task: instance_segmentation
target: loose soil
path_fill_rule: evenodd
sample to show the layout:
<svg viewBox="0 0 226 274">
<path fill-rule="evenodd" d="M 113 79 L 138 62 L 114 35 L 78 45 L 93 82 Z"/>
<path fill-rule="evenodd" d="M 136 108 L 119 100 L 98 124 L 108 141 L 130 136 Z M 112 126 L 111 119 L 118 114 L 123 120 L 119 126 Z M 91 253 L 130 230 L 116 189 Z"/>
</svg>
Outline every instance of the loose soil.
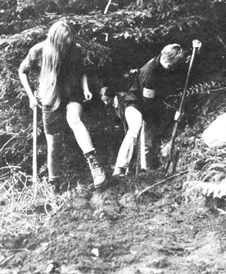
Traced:
<svg viewBox="0 0 226 274">
<path fill-rule="evenodd" d="M 17 235 L 6 234 L 1 238 L 0 265 L 0 274 L 31 273 L 42 274 L 46 273 L 79 274 L 85 273 L 152 274 L 174 274 L 178 273 L 191 274 L 220 274 L 226 273 L 226 235 L 225 231 L 226 221 L 225 215 L 219 215 L 213 205 L 197 192 L 186 192 L 182 187 L 182 182 L 186 179 L 186 175 L 180 176 L 150 189 L 136 199 L 141 190 L 159 180 L 160 172 L 141 173 L 122 179 L 109 179 L 109 186 L 101 191 L 86 191 L 79 194 L 73 189 L 63 194 L 69 197 L 63 207 L 43 226 L 33 233 Z"/>
<path fill-rule="evenodd" d="M 108 172 L 109 179 L 108 186 L 101 190 L 88 190 L 91 176 L 82 156 L 79 152 L 71 159 L 65 158 L 63 167 L 76 184 L 71 183 L 70 188 L 54 198 L 65 201 L 45 223 L 36 227 L 29 227 L 29 222 L 24 221 L 18 233 L 14 233 L 10 228 L 1 235 L 0 244 L 0 274 L 83 274 L 103 274 L 107 273 L 130 274 L 226 274 L 226 216 L 224 210 L 220 213 L 214 201 L 205 197 L 198 191 L 188 191 L 183 187 L 187 177 L 186 173 L 181 174 L 158 185 L 151 188 L 139 196 L 141 191 L 164 179 L 164 173 L 161 167 L 155 171 L 130 175 L 125 178 L 114 179 L 110 176 L 117 152 L 122 139 L 122 128 L 116 127 L 109 117 L 106 127 L 97 123 L 95 128 L 91 128 L 92 136 Z M 37 224 L 47 210 L 51 210 L 51 205 L 47 200 L 44 205 L 36 206 Z M 63 151 L 68 155 L 76 149 L 69 140 L 65 140 L 68 145 Z M 79 180 L 76 171 L 72 172 L 72 167 L 74 162 L 78 169 L 83 171 L 83 180 Z M 3 213 L 7 205 L 2 200 L 0 209 Z M 14 220 L 19 227 L 21 220 L 15 216 Z M 28 208 L 26 212 L 26 218 L 31 213 Z"/>
</svg>

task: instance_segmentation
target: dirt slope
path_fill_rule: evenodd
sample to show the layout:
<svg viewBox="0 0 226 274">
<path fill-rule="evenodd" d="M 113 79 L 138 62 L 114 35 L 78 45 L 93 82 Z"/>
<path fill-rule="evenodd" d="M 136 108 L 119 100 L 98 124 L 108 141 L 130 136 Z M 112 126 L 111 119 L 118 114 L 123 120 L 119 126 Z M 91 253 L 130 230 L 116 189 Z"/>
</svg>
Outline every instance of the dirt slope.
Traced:
<svg viewBox="0 0 226 274">
<path fill-rule="evenodd" d="M 88 197 L 80 197 L 72 191 L 66 205 L 41 228 L 36 232 L 26 235 L 4 237 L 1 242 L 1 274 L 18 273 L 66 273 L 105 273 L 136 274 L 140 273 L 149 274 L 165 273 L 170 274 L 182 273 L 189 274 L 223 274 L 226 270 L 226 247 L 225 242 L 226 236 L 224 232 L 226 223 L 225 215 L 217 214 L 202 195 L 190 196 L 182 189 L 182 178 L 168 182 L 152 189 L 140 197 L 137 202 L 134 198 L 134 190 L 142 184 L 147 186 L 156 179 L 150 174 L 141 175 L 118 181 L 113 181 L 111 187 L 101 192 L 94 192 Z"/>
</svg>

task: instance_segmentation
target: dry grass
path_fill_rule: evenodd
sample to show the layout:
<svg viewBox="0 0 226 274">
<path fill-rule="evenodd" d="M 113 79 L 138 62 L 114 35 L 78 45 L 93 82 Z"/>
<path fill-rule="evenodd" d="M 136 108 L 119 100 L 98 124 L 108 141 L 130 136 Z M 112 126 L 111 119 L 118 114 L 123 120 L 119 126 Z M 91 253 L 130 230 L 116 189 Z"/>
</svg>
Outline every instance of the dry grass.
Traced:
<svg viewBox="0 0 226 274">
<path fill-rule="evenodd" d="M 68 191 L 61 195 L 55 195 L 52 186 L 47 183 L 46 180 L 37 183 L 37 195 L 35 195 L 34 187 L 29 176 L 20 171 L 15 167 L 10 167 L 8 168 L 1 168 L 0 183 L 0 195 L 1 199 L 0 214 L 0 234 L 2 237 L 6 234 L 16 235 L 34 232 L 39 228 L 46 225 L 53 215 L 60 210 L 68 199 L 70 199 L 70 194 Z"/>
</svg>

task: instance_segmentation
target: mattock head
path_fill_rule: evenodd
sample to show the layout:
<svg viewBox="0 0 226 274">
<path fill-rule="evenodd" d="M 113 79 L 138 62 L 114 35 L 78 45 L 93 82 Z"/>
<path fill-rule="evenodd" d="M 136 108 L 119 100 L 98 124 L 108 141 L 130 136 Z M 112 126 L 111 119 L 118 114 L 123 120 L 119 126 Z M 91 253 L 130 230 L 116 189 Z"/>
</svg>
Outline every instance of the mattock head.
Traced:
<svg viewBox="0 0 226 274">
<path fill-rule="evenodd" d="M 200 41 L 196 39 L 192 41 L 193 48 L 196 48 L 198 52 L 199 52 L 202 45 L 202 41 L 201 43 Z"/>
</svg>

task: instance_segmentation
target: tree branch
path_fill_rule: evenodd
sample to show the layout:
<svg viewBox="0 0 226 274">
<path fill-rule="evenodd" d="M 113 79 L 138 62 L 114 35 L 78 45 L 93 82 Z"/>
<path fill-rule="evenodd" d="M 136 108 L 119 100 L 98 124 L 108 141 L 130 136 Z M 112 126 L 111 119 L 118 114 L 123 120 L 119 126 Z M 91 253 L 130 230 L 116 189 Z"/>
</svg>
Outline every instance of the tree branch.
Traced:
<svg viewBox="0 0 226 274">
<path fill-rule="evenodd" d="M 188 172 L 188 170 L 186 170 L 180 173 L 176 174 L 175 174 L 166 178 L 167 179 L 161 180 L 161 181 L 154 184 L 146 188 L 137 194 L 136 199 L 137 197 L 137 200 L 146 192 L 152 188 L 156 186 L 164 183 L 176 177 L 184 174 Z"/>
</svg>

